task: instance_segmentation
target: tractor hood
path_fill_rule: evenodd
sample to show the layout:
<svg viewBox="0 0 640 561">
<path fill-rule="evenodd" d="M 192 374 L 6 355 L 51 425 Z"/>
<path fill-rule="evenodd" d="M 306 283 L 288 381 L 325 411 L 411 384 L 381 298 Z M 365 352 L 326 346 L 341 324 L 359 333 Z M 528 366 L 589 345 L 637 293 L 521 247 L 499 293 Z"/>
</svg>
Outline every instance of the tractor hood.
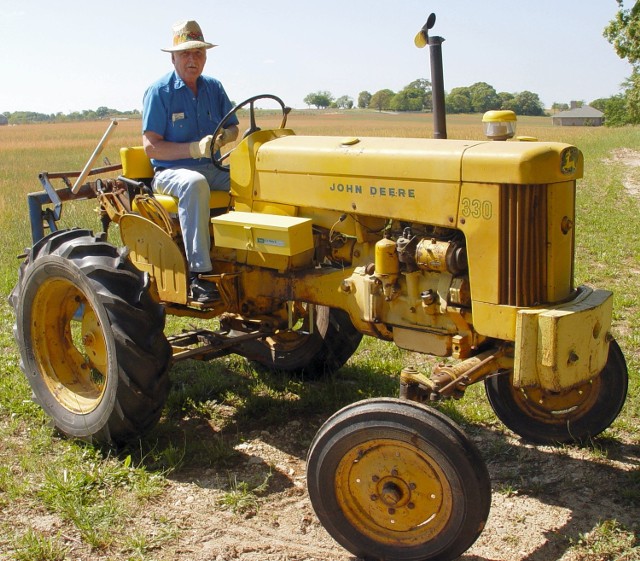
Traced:
<svg viewBox="0 0 640 561">
<path fill-rule="evenodd" d="M 444 140 L 406 138 L 298 136 L 291 134 L 256 144 L 247 150 L 254 155 L 253 181 L 248 181 L 251 174 L 232 168 L 233 189 L 242 199 L 306 207 L 310 206 L 379 216 L 382 206 L 387 217 L 402 219 L 412 219 L 407 214 L 407 204 L 414 210 L 417 218 L 448 226 L 457 212 L 460 189 L 463 183 L 514 184 L 538 185 L 573 181 L 582 176 L 583 160 L 579 149 L 566 144 L 539 142 L 507 142 Z"/>
</svg>

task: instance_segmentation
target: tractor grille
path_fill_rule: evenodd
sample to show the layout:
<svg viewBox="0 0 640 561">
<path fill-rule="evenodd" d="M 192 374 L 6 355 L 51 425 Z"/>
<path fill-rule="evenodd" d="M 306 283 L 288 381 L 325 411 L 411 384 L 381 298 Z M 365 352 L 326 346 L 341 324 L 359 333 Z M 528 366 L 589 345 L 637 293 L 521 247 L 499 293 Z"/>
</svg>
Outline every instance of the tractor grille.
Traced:
<svg viewBox="0 0 640 561">
<path fill-rule="evenodd" d="M 547 261 L 546 257 L 547 239 L 547 185 L 501 185 L 501 211 L 500 300 L 500 304 L 522 307 L 534 306 L 546 302 Z"/>
</svg>

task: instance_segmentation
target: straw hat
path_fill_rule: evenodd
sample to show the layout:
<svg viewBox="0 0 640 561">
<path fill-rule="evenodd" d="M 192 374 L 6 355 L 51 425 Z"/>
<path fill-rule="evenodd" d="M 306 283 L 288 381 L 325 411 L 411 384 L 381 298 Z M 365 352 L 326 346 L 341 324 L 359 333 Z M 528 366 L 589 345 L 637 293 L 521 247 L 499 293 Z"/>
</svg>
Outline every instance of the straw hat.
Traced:
<svg viewBox="0 0 640 561">
<path fill-rule="evenodd" d="M 173 52 L 192 49 L 203 48 L 208 49 L 216 46 L 216 45 L 206 42 L 199 24 L 193 20 L 184 20 L 173 25 L 173 44 L 172 48 L 160 49 L 165 52 Z"/>
</svg>

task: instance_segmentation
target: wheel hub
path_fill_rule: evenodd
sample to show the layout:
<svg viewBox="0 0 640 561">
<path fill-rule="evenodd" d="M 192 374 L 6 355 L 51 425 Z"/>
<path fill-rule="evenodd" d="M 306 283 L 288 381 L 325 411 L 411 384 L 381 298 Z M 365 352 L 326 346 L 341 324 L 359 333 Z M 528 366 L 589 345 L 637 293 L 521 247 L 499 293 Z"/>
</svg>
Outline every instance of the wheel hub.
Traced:
<svg viewBox="0 0 640 561">
<path fill-rule="evenodd" d="M 403 442 L 390 439 L 381 439 L 372 441 L 345 454 L 336 471 L 335 485 L 337 498 L 350 522 L 371 538 L 388 544 L 405 546 L 424 541 L 425 536 L 438 535 L 451 516 L 452 492 L 448 482 L 436 461 L 424 452 Z"/>
</svg>

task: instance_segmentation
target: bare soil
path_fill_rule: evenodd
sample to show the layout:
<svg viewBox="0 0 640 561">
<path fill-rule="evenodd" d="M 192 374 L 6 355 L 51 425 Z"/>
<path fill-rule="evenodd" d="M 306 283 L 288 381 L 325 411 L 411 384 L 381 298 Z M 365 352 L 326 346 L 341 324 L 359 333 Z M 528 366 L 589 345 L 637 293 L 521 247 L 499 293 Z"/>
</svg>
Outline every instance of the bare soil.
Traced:
<svg viewBox="0 0 640 561">
<path fill-rule="evenodd" d="M 492 506 L 487 525 L 477 542 L 461 559 L 468 561 L 577 561 L 583 558 L 570 547 L 605 519 L 614 519 L 629 529 L 638 523 L 639 509 L 627 501 L 621 491 L 629 486 L 631 473 L 640 463 L 640 445 L 618 440 L 600 443 L 597 454 L 592 449 L 543 447 L 527 445 L 505 431 L 473 428 L 473 438 L 488 465 L 492 482 Z M 242 456 L 234 471 L 237 480 L 259 482 L 271 471 L 268 493 L 260 498 L 258 507 L 236 514 L 220 505 L 229 483 L 228 475 L 213 472 L 182 474 L 181 480 L 172 480 L 162 500 L 151 517 L 167 516 L 181 529 L 178 539 L 170 545 L 172 559 L 183 561 L 352 561 L 356 559 L 342 548 L 326 533 L 314 514 L 305 489 L 305 450 L 299 443 L 305 441 L 307 430 L 296 420 L 280 428 L 252 433 L 239 448 Z"/>
</svg>

